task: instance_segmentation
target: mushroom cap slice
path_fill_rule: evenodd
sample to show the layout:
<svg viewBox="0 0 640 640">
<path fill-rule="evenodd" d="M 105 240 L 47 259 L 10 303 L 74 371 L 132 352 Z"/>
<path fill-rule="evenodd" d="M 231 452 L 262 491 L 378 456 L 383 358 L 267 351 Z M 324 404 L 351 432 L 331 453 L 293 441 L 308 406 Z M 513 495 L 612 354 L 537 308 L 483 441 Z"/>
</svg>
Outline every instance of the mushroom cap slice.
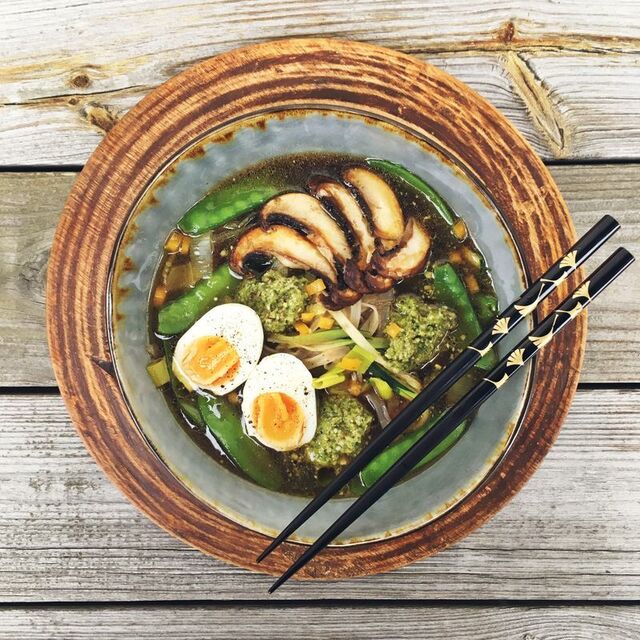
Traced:
<svg viewBox="0 0 640 640">
<path fill-rule="evenodd" d="M 360 167 L 350 167 L 343 172 L 343 180 L 358 192 L 368 207 L 375 236 L 379 239 L 382 246 L 385 250 L 389 250 L 396 246 L 402 237 L 405 225 L 404 218 L 400 204 L 392 189 L 385 180 L 371 170 Z"/>
<path fill-rule="evenodd" d="M 356 257 L 354 261 L 357 267 L 362 271 L 366 269 L 376 248 L 375 239 L 366 216 L 358 202 L 349 189 L 342 184 L 334 181 L 319 181 L 310 185 L 311 190 L 317 198 L 328 200 L 340 213 L 350 228 L 357 244 L 353 252 Z"/>
<path fill-rule="evenodd" d="M 292 268 L 307 269 L 313 272 L 323 279 L 329 286 L 336 285 L 338 280 L 335 266 L 319 250 L 316 245 L 300 233 L 286 226 L 280 225 L 275 225 L 267 229 L 255 227 L 244 233 L 239 239 L 233 250 L 229 259 L 229 264 L 232 270 L 240 274 L 245 274 L 244 260 L 251 254 L 261 254 L 275 257 L 284 265 Z"/>
<path fill-rule="evenodd" d="M 392 251 L 383 255 L 378 254 L 374 255 L 372 263 L 377 273 L 382 276 L 396 280 L 403 279 L 421 271 L 426 263 L 431 245 L 431 236 L 423 226 L 415 219 L 411 218 L 407 224 L 403 237 L 399 245 Z"/>
<path fill-rule="evenodd" d="M 274 224 L 289 225 L 303 232 L 311 242 L 315 243 L 325 257 L 337 260 L 341 265 L 352 257 L 352 251 L 344 231 L 325 209 L 319 200 L 308 194 L 297 192 L 291 192 L 274 197 L 263 206 L 260 212 L 260 219 L 264 227 L 268 227 Z"/>
</svg>

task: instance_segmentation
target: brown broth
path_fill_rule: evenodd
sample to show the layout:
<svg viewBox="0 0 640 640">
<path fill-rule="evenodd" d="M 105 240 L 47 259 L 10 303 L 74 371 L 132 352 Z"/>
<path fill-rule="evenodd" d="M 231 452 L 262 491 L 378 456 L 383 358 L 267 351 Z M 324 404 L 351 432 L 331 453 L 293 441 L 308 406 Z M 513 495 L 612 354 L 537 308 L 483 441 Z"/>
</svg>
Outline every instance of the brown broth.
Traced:
<svg viewBox="0 0 640 640">
<path fill-rule="evenodd" d="M 364 163 L 364 158 L 340 154 L 308 153 L 277 157 L 244 170 L 219 183 L 210 193 L 215 193 L 249 177 L 261 182 L 272 182 L 282 186 L 282 190 L 303 191 L 312 177 L 323 176 L 339 180 L 341 172 L 346 166 Z M 453 234 L 451 227 L 430 204 L 411 187 L 397 180 L 388 179 L 398 198 L 406 217 L 414 216 L 422 221 L 432 236 L 432 246 L 427 269 L 435 263 L 448 258 L 452 252 L 464 246 L 482 256 L 471 236 L 461 243 Z M 267 450 L 287 480 L 284 492 L 299 495 L 314 495 L 333 477 L 335 470 L 324 469 L 318 472 L 308 463 L 301 461 L 301 456 L 296 451 L 284 453 Z M 182 427 L 199 447 L 217 461 L 241 476 L 245 476 L 224 453 L 204 427 L 197 426 L 184 415 L 170 384 L 163 388 L 165 398 Z M 424 381 L 434 377 L 464 346 L 449 338 L 436 358 L 418 373 Z M 455 266 L 463 278 L 471 273 L 475 276 L 480 292 L 496 296 L 484 257 L 479 272 L 464 264 Z M 168 271 L 188 262 L 188 256 L 169 255 L 165 252 L 157 268 L 154 288 L 163 281 Z M 224 263 L 232 246 L 232 241 L 215 242 L 230 232 L 224 228 L 211 232 L 215 249 L 213 265 Z M 164 339 L 156 334 L 157 312 L 150 303 L 149 314 L 150 351 L 157 357 L 164 353 Z M 397 284 L 394 293 L 422 293 L 425 283 L 424 275 L 420 273 Z M 440 412 L 450 404 L 446 396 L 434 405 L 433 412 Z M 380 431 L 381 425 L 375 420 L 367 436 L 367 442 Z M 404 402 L 396 399 L 390 408 L 392 414 L 400 410 Z M 353 484 L 340 495 L 347 496 L 358 492 L 360 488 Z M 167 301 L 179 296 L 183 291 L 176 290 L 168 292 Z M 169 346 L 174 345 L 179 335 L 166 341 Z M 477 377 L 476 372 L 470 372 L 469 377 Z M 327 391 L 319 391 L 318 399 Z M 311 373 L 321 374 L 322 370 Z"/>
</svg>

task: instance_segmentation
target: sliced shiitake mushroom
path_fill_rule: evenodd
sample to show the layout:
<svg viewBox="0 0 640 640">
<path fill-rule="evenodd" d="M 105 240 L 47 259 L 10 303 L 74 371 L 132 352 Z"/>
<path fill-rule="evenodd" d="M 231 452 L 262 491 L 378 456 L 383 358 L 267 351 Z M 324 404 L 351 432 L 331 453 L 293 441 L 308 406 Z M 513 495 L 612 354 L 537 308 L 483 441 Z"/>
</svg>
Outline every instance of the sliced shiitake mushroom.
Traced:
<svg viewBox="0 0 640 640">
<path fill-rule="evenodd" d="M 268 227 L 272 224 L 278 224 L 291 226 L 305 234 L 309 240 L 315 244 L 325 257 L 343 264 L 352 257 L 352 251 L 344 231 L 325 209 L 319 200 L 306 193 L 292 192 L 274 197 L 263 206 L 260 212 L 260 219 L 264 228 Z"/>
<path fill-rule="evenodd" d="M 421 271 L 426 263 L 431 244 L 431 236 L 423 226 L 412 217 L 408 222 L 402 239 L 397 247 L 392 251 L 381 255 L 377 253 L 373 256 L 372 265 L 378 275 L 396 280 L 406 278 Z"/>
<path fill-rule="evenodd" d="M 343 172 L 343 178 L 345 182 L 356 190 L 366 204 L 369 211 L 374 234 L 378 239 L 384 251 L 392 250 L 401 240 L 405 228 L 404 218 L 400 204 L 394 192 L 385 180 L 371 170 L 361 167 L 350 167 Z"/>
<path fill-rule="evenodd" d="M 338 212 L 351 232 L 354 242 L 352 249 L 354 257 L 345 263 L 343 272 L 345 283 L 354 290 L 365 293 L 369 290 L 364 280 L 363 274 L 368 268 L 373 254 L 376 248 L 375 239 L 368 220 L 359 203 L 349 189 L 342 184 L 331 180 L 319 179 L 310 183 L 310 188 L 316 197 L 329 202 L 333 209 Z"/>
<path fill-rule="evenodd" d="M 252 257 L 259 256 L 275 257 L 285 266 L 296 269 L 308 270 L 319 276 L 325 283 L 326 289 L 320 297 L 324 305 L 332 309 L 339 309 L 352 304 L 360 298 L 361 294 L 341 285 L 335 265 L 321 253 L 317 246 L 301 233 L 285 225 L 274 225 L 266 229 L 254 227 L 240 237 L 229 259 L 229 264 L 232 270 L 243 275 L 251 271 L 249 265 Z"/>
<path fill-rule="evenodd" d="M 243 234 L 239 239 L 230 256 L 229 263 L 232 270 L 240 274 L 246 274 L 245 260 L 250 256 L 256 254 L 276 257 L 283 265 L 293 268 L 309 270 L 321 277 L 329 287 L 336 286 L 338 282 L 337 274 L 334 264 L 321 253 L 315 244 L 300 233 L 289 227 L 281 225 L 275 225 L 265 229 L 256 226 Z"/>
</svg>

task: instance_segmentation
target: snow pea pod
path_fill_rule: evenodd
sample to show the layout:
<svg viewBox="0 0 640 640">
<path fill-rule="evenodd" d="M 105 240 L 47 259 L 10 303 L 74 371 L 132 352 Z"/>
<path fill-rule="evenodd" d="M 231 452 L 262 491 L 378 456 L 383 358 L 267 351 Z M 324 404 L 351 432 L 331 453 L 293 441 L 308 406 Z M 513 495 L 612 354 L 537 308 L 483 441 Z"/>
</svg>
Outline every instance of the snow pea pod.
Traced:
<svg viewBox="0 0 640 640">
<path fill-rule="evenodd" d="M 474 296 L 472 301 L 477 314 L 478 318 L 483 326 L 490 324 L 496 317 L 498 313 L 498 302 L 495 296 L 484 293 L 479 293 Z"/>
<path fill-rule="evenodd" d="M 158 313 L 158 332 L 162 335 L 174 335 L 185 331 L 199 318 L 216 304 L 222 296 L 232 292 L 240 282 L 238 278 L 233 275 L 226 264 L 223 264 L 209 276 L 202 279 L 193 287 L 179 297 L 163 306 Z"/>
<path fill-rule="evenodd" d="M 199 235 L 209 230 L 215 229 L 239 217 L 264 204 L 271 198 L 281 192 L 281 188 L 275 185 L 240 182 L 207 195 L 186 212 L 177 225 L 180 230 L 189 235 Z"/>
<path fill-rule="evenodd" d="M 429 420 L 420 428 L 396 441 L 370 462 L 360 473 L 360 480 L 365 487 L 370 487 L 405 453 L 431 428 L 440 417 L 436 416 Z M 461 437 L 466 429 L 468 420 L 459 425 L 443 440 L 435 447 L 416 465 L 415 470 L 435 460 L 449 450 Z"/>
<path fill-rule="evenodd" d="M 387 160 L 377 159 L 366 159 L 367 164 L 372 167 L 404 181 L 420 193 L 431 203 L 434 208 L 447 224 L 453 225 L 455 218 L 455 214 L 447 202 L 441 197 L 439 193 L 421 178 L 401 165 Z"/>
<path fill-rule="evenodd" d="M 465 346 L 481 333 L 481 327 L 464 284 L 453 267 L 448 263 L 440 263 L 433 268 L 435 297 L 438 301 L 455 310 L 458 317 L 458 333 L 463 339 Z M 492 350 L 483 356 L 475 365 L 479 368 L 485 370 L 491 369 L 497 362 L 496 353 Z"/>
<path fill-rule="evenodd" d="M 208 429 L 229 458 L 250 478 L 263 487 L 274 490 L 281 488 L 283 481 L 283 477 L 268 451 L 244 432 L 241 423 L 240 414 L 225 399 L 203 394 L 198 397 L 198 407 Z"/>
</svg>

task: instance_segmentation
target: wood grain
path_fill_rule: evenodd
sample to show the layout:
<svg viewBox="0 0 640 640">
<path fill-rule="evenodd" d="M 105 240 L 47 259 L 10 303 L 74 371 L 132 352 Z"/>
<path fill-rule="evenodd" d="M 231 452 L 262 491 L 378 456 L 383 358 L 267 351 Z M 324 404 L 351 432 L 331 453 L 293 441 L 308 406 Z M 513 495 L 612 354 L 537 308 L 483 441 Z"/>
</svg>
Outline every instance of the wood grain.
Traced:
<svg viewBox="0 0 640 640">
<path fill-rule="evenodd" d="M 520 250 L 527 273 L 536 279 L 576 236 L 571 217 L 547 169 L 513 127 L 481 97 L 443 71 L 391 50 L 353 42 L 322 39 L 293 39 L 257 45 L 208 59 L 158 87 L 114 126 L 90 158 L 71 191 L 58 226 L 48 268 L 47 299 L 47 329 L 54 371 L 74 423 L 90 451 L 121 490 L 154 521 L 208 554 L 257 571 L 280 574 L 300 551 L 297 545 L 285 543 L 260 565 L 254 560 L 269 539 L 232 522 L 190 494 L 155 456 L 136 428 L 117 382 L 101 363 L 110 361 L 105 300 L 110 296 L 110 266 L 121 231 L 132 208 L 152 178 L 181 150 L 212 130 L 252 114 L 307 105 L 336 107 L 384 119 L 437 142 L 446 153 L 469 168 L 502 212 Z M 536 357 L 533 376 L 551 391 L 543 395 L 533 387 L 524 417 L 504 455 L 477 489 L 440 518 L 404 535 L 365 544 L 330 547 L 297 575 L 310 578 L 352 577 L 391 569 L 442 550 L 485 522 L 515 494 L 533 472 L 554 441 L 575 392 L 586 340 L 586 317 L 580 316 Z M 554 301 L 549 298 L 538 312 L 547 313 Z M 576 283 L 577 273 L 560 288 Z"/>
<path fill-rule="evenodd" d="M 635 640 L 640 633 L 640 610 L 629 607 L 560 606 L 549 608 L 530 606 L 523 607 L 507 606 L 488 607 L 476 606 L 417 606 L 407 607 L 391 606 L 386 608 L 338 606 L 327 608 L 312 606 L 290 608 L 278 607 L 257 607 L 201 605 L 177 606 L 173 605 L 160 607 L 97 606 L 91 609 L 75 607 L 53 608 L 7 608 L 0 611 L 0 640 L 14 640 L 20 636 L 35 640 L 73 640 L 90 637 L 95 640 L 108 639 L 157 640 L 160 628 L 163 637 L 197 640 L 202 638 L 248 640 L 299 640 L 301 627 L 305 629 L 304 639 L 321 640 L 348 635 L 349 640 L 386 640 L 391 637 L 400 640 L 418 637 L 446 637 L 452 640 L 554 639 L 569 638 L 573 640 Z"/>
<path fill-rule="evenodd" d="M 0 173 L 0 223 L 5 241 L 0 244 L 0 320 L 0 359 L 5 365 L 0 370 L 0 386 L 48 386 L 56 384 L 49 361 L 44 326 L 44 279 L 50 242 L 66 196 L 77 174 L 71 173 Z M 580 381 L 592 383 L 640 382 L 640 360 L 634 355 L 640 352 L 640 332 L 637 321 L 640 316 L 640 280 L 637 276 L 638 267 L 634 266 L 622 280 L 611 287 L 589 311 L 590 318 L 586 357 Z M 612 213 L 624 226 L 611 242 L 612 247 L 621 243 L 636 255 L 640 255 L 640 165 L 604 165 L 600 166 L 552 166 L 551 171 L 567 203 L 579 233 L 583 232 L 604 213 Z M 594 264 L 607 255 L 608 249 L 603 249 L 588 265 Z"/>
<path fill-rule="evenodd" d="M 538 472 L 503 511 L 460 543 L 433 557 L 384 575 L 337 583 L 297 582 L 269 597 L 265 592 L 272 580 L 211 559 L 172 538 L 136 511 L 101 473 L 75 433 L 60 398 L 54 395 L 0 396 L 0 582 L 0 602 L 128 601 L 201 599 L 234 600 L 357 598 L 369 601 L 389 599 L 613 599 L 640 600 L 640 505 L 637 498 L 640 491 L 640 423 L 638 419 L 639 391 L 580 391 L 558 440 Z"/>
<path fill-rule="evenodd" d="M 464 0 L 441 3 L 395 2 L 392 10 L 384 0 L 364 0 L 346 4 L 335 0 L 292 3 L 281 0 L 263 0 L 257 10 L 253 0 L 209 3 L 156 2 L 142 10 L 135 0 L 83 4 L 80 10 L 75 2 L 11 2 L 0 27 L 0 164 L 83 164 L 104 133 L 125 112 L 157 85 L 197 62 L 232 48 L 281 37 L 331 36 L 375 43 L 411 53 L 456 75 L 498 106 L 545 158 L 637 158 L 640 138 L 640 71 L 635 58 L 640 48 L 640 28 L 635 1 L 616 2 L 615 11 L 606 11 L 598 0 L 549 3 L 542 0 L 505 2 L 491 0 L 471 10 Z"/>
</svg>

